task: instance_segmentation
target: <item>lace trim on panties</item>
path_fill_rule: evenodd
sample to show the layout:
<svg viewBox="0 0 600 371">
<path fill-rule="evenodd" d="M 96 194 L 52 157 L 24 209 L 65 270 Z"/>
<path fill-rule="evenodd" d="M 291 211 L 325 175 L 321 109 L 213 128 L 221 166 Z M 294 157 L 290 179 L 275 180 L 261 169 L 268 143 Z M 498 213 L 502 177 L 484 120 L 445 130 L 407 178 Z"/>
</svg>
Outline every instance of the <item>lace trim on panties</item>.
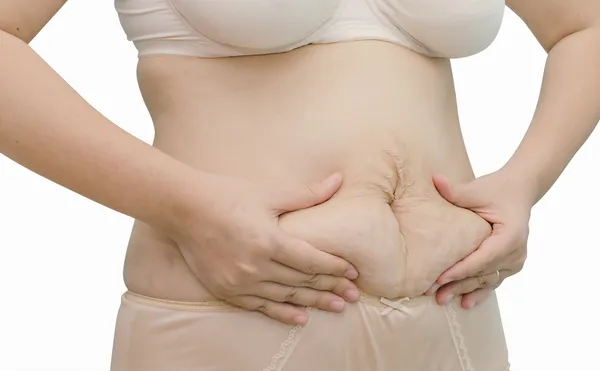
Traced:
<svg viewBox="0 0 600 371">
<path fill-rule="evenodd" d="M 476 371 L 473 366 L 472 361 L 468 353 L 468 349 L 466 345 L 464 334 L 462 332 L 462 326 L 458 320 L 456 311 L 450 305 L 446 305 L 444 310 L 448 321 L 457 353 L 463 371 Z"/>
<path fill-rule="evenodd" d="M 287 339 L 281 344 L 278 352 L 272 357 L 271 362 L 268 367 L 264 368 L 263 371 L 275 371 L 280 370 L 285 364 L 286 359 L 293 351 L 298 342 L 297 336 L 304 326 L 296 325 L 289 331 Z M 306 309 L 308 313 L 311 308 L 307 307 Z M 310 321 L 310 315 L 309 317 L 309 323 Z M 308 323 L 304 325 L 305 327 Z"/>
</svg>

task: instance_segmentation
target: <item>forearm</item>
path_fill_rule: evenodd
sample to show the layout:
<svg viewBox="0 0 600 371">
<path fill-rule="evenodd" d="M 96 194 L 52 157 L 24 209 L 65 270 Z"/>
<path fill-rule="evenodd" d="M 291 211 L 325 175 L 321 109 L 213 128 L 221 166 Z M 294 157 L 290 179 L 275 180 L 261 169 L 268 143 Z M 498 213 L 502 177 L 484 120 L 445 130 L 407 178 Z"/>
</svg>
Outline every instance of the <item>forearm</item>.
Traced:
<svg viewBox="0 0 600 371">
<path fill-rule="evenodd" d="M 531 125 L 518 148 L 504 167 L 515 174 L 515 181 L 522 182 L 532 204 L 540 200 L 555 182 L 573 157 L 589 137 L 600 118 L 600 29 L 588 29 L 567 36 L 555 45 L 549 52 L 544 74 L 539 100 Z"/>
<path fill-rule="evenodd" d="M 129 134 L 112 123 L 90 106 L 25 43 L 7 34 L 0 33 L 0 152 L 27 168 L 61 185 L 110 208 L 161 228 L 171 228 L 169 224 L 185 212 L 186 196 L 191 196 L 203 175 Z"/>
</svg>

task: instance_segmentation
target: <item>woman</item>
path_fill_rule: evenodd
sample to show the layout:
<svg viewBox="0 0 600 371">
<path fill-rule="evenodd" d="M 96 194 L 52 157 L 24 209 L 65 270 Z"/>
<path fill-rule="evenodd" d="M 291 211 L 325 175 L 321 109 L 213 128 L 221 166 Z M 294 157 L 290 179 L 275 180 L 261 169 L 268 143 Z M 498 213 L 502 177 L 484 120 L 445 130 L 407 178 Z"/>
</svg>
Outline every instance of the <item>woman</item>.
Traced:
<svg viewBox="0 0 600 371">
<path fill-rule="evenodd" d="M 1 11 L 2 45 L 0 144 L 3 153 L 36 172 L 105 205 L 136 218 L 125 266 L 126 292 L 118 318 L 112 370 L 395 370 L 506 370 L 508 363 L 497 303 L 490 290 L 522 266 L 528 213 L 532 205 L 544 194 L 591 131 L 600 114 L 593 97 L 598 96 L 598 5 L 570 3 L 568 7 L 556 1 L 514 1 L 510 5 L 522 16 L 551 55 L 535 121 L 518 151 L 502 170 L 474 181 L 460 133 L 448 58 L 478 53 L 492 41 L 501 21 L 504 4 L 497 1 L 466 1 L 446 10 L 433 1 L 420 3 L 363 0 L 291 1 L 280 3 L 238 2 L 121 0 L 116 3 L 123 27 L 140 51 L 139 83 L 156 128 L 154 148 L 126 134 L 86 104 L 25 45 L 65 1 L 42 0 L 33 7 L 5 0 Z M 575 98 L 560 93 L 576 89 L 584 93 Z M 334 345 L 320 335 L 336 333 Z M 439 305 L 430 296 L 436 289 Z"/>
</svg>

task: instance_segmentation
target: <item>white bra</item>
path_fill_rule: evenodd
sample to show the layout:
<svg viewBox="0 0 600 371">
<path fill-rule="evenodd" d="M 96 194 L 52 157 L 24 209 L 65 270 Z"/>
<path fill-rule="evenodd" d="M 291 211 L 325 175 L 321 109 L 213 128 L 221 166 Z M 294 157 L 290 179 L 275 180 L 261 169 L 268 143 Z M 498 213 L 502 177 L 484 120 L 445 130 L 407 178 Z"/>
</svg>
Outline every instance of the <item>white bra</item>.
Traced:
<svg viewBox="0 0 600 371">
<path fill-rule="evenodd" d="M 484 50 L 495 38 L 501 25 L 505 6 L 504 0 L 115 0 L 115 6 L 127 38 L 135 44 L 140 56 L 152 54 L 174 54 L 209 58 L 278 53 L 292 50 L 305 45 L 372 39 L 402 45 L 422 54 L 436 57 L 455 58 L 468 56 Z"/>
</svg>

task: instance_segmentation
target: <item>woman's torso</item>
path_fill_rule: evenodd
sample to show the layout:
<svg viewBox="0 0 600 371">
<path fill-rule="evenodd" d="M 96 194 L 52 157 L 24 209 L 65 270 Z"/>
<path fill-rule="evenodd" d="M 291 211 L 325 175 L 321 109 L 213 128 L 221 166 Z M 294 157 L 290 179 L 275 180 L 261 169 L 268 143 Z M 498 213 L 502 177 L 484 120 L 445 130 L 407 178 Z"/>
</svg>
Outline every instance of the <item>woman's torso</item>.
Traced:
<svg viewBox="0 0 600 371">
<path fill-rule="evenodd" d="M 441 198 L 431 183 L 431 174 L 442 173 L 455 182 L 474 178 L 460 131 L 450 64 L 447 59 L 425 57 L 403 47 L 380 41 L 359 41 L 334 44 L 306 46 L 287 53 L 218 59 L 155 55 L 141 58 L 138 71 L 141 90 L 155 125 L 155 147 L 202 171 L 238 176 L 275 188 L 319 180 L 333 171 L 341 171 L 345 177 L 343 186 L 330 201 L 316 207 L 284 215 L 280 226 L 289 233 L 305 239 L 319 248 L 344 257 L 354 264 L 360 272 L 359 287 L 371 294 L 392 298 L 419 295 L 428 288 L 442 271 L 475 249 L 490 232 L 488 224 L 471 212 L 454 207 Z M 190 272 L 176 247 L 168 238 L 140 222 L 135 222 L 125 264 L 125 283 L 130 290 L 150 296 L 176 300 L 198 301 L 212 298 Z"/>
</svg>

